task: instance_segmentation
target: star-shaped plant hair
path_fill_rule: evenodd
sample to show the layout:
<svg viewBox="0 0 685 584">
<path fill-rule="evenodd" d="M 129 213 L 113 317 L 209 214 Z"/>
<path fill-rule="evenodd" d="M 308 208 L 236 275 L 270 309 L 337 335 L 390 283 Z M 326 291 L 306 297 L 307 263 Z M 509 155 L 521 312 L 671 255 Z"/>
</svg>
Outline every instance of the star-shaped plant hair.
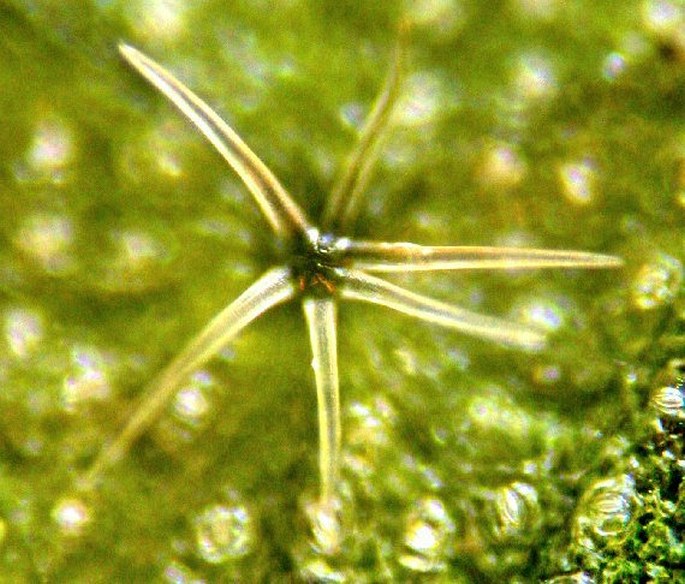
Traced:
<svg viewBox="0 0 685 584">
<path fill-rule="evenodd" d="M 475 313 L 414 293 L 370 274 L 374 272 L 395 272 L 486 269 L 577 268 L 613 268 L 623 264 L 618 257 L 573 251 L 496 247 L 437 246 L 356 240 L 332 234 L 336 231 L 349 229 L 358 211 L 390 114 L 399 94 L 404 48 L 400 41 L 391 71 L 360 136 L 360 140 L 327 204 L 320 227 L 315 226 L 263 162 L 207 104 L 160 65 L 131 46 L 121 43 L 119 49 L 124 59 L 183 113 L 220 153 L 249 189 L 275 234 L 287 251 L 287 264 L 270 269 L 221 311 L 149 385 L 139 407 L 118 436 L 100 453 L 84 477 L 86 485 L 93 485 L 109 467 L 118 461 L 161 412 L 188 374 L 209 360 L 257 317 L 279 304 L 296 299 L 301 300 L 310 338 L 318 403 L 321 484 L 320 505 L 332 510 L 339 478 L 341 440 L 336 313 L 339 300 L 354 300 L 384 306 L 424 321 L 497 342 L 526 349 L 539 349 L 545 342 L 544 333 L 533 327 Z"/>
</svg>

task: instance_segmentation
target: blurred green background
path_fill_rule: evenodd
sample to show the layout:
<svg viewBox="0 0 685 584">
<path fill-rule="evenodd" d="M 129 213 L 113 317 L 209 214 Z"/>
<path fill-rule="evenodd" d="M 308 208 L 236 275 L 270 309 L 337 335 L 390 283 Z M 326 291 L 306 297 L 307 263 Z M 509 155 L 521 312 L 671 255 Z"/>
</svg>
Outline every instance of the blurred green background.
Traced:
<svg viewBox="0 0 685 584">
<path fill-rule="evenodd" d="M 0 1 L 0 527 L 0 580 L 8 582 L 391 581 L 468 582 L 672 582 L 685 578 L 683 457 L 685 330 L 683 275 L 685 212 L 685 9 L 679 0 L 507 0 L 418 0 L 413 2 L 148 0 Z M 551 333 L 547 349 L 534 354 L 499 347 L 365 305 L 340 306 L 340 356 L 343 411 L 345 540 L 338 555 L 326 555 L 314 546 L 306 511 L 317 496 L 317 417 L 308 341 L 298 305 L 280 308 L 261 319 L 182 388 L 165 415 L 91 494 L 78 491 L 78 477 L 134 410 L 139 392 L 203 325 L 273 263 L 274 247 L 268 227 L 247 192 L 209 145 L 118 57 L 117 41 L 126 40 L 166 66 L 217 109 L 263 159 L 313 218 L 317 215 L 385 76 L 401 20 L 412 22 L 409 75 L 355 235 L 430 244 L 515 245 L 586 250 L 623 256 L 624 270 L 421 275 L 395 278 L 402 285 L 480 312 L 536 323 Z"/>
</svg>

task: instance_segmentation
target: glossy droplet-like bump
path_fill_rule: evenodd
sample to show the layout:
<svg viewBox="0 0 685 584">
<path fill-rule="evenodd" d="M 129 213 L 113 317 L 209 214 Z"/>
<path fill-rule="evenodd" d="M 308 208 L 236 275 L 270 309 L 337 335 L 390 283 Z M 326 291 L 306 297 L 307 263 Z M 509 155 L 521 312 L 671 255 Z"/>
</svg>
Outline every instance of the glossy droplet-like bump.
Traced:
<svg viewBox="0 0 685 584">
<path fill-rule="evenodd" d="M 90 509 L 81 500 L 74 498 L 62 498 L 56 503 L 51 512 L 51 516 L 53 520 L 62 534 L 69 537 L 80 536 L 92 519 L 92 514 Z"/>
<path fill-rule="evenodd" d="M 243 557 L 252 551 L 254 544 L 254 527 L 252 518 L 247 508 L 241 505 L 228 506 L 224 505 L 214 505 L 207 508 L 196 518 L 194 523 L 197 549 L 198 555 L 205 561 L 211 564 L 219 564 Z"/>
<path fill-rule="evenodd" d="M 617 477 L 597 481 L 588 487 L 581 497 L 576 510 L 572 531 L 575 542 L 586 549 L 592 550 L 601 545 L 608 537 L 621 533 L 631 516 L 635 486 L 633 478 L 629 475 L 621 475 Z"/>
<path fill-rule="evenodd" d="M 530 537 L 534 537 L 540 521 L 541 512 L 537 492 L 533 486 L 522 482 L 516 481 L 495 491 L 490 510 L 491 530 L 494 537 L 499 541 L 516 540 L 525 540 Z"/>
<path fill-rule="evenodd" d="M 411 571 L 419 573 L 441 572 L 447 568 L 445 560 L 452 554 L 452 540 L 455 530 L 454 524 L 446 509 L 442 500 L 435 498 L 427 498 L 418 502 L 415 509 L 407 519 L 404 534 L 405 553 L 400 557 L 400 563 Z"/>
<path fill-rule="evenodd" d="M 670 386 L 665 386 L 656 389 L 650 397 L 650 403 L 659 415 L 667 419 L 685 419 L 685 395 L 682 387 Z"/>
</svg>

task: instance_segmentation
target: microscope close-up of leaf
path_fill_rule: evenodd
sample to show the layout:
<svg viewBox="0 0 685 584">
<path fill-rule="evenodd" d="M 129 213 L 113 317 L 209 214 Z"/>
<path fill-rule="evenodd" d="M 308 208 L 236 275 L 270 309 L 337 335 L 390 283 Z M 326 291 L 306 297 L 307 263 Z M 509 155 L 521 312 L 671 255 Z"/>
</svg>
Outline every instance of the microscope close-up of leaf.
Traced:
<svg viewBox="0 0 685 584">
<path fill-rule="evenodd" d="M 65 2 L 7 0 L 0 4 L 0 106 L 5 130 L 0 145 L 0 580 L 18 582 L 402 581 L 523 583 L 672 582 L 685 578 L 684 524 L 685 330 L 685 8 L 677 1 L 592 2 L 552 0 L 280 3 L 160 0 Z"/>
</svg>

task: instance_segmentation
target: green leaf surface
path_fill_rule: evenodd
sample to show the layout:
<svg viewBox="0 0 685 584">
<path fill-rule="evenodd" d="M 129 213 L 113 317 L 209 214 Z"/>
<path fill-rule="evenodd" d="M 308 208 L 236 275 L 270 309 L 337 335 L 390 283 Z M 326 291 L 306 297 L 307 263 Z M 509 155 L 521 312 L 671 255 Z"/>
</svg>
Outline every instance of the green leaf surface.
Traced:
<svg viewBox="0 0 685 584">
<path fill-rule="evenodd" d="M 683 577 L 683 410 L 685 207 L 685 10 L 678 0 L 349 2 L 11 1 L 0 2 L 0 404 L 0 581 L 90 582 L 298 581 L 577 582 L 677 581 Z M 248 193 L 216 153 L 172 107 L 122 62 L 115 47 L 123 39 L 163 64 L 212 105 L 268 165 L 311 217 L 316 218 L 388 71 L 400 21 L 411 22 L 409 77 L 354 234 L 365 238 L 445 245 L 509 245 L 582 250 L 623 256 L 623 270 L 408 274 L 394 278 L 400 284 L 469 309 L 542 326 L 550 332 L 548 347 L 537 353 L 518 352 L 424 324 L 371 305 L 341 304 L 339 341 L 343 419 L 343 545 L 335 556 L 316 551 L 306 513 L 318 494 L 316 397 L 306 330 L 297 304 L 277 309 L 255 323 L 213 361 L 187 381 L 164 415 L 91 493 L 78 490 L 78 478 L 134 411 L 140 391 L 204 324 L 273 264 L 278 252 L 268 227 Z"/>
</svg>

